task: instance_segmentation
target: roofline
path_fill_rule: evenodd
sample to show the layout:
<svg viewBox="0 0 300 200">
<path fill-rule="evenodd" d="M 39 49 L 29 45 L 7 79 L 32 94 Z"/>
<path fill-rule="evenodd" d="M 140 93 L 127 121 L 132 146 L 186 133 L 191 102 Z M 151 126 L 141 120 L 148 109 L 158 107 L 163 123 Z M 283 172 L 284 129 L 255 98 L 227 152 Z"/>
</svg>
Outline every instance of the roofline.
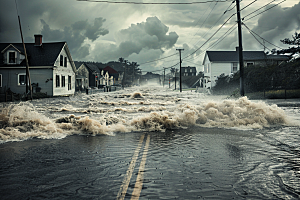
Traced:
<svg viewBox="0 0 300 200">
<path fill-rule="evenodd" d="M 3 53 L 11 46 L 15 49 L 20 53 L 23 53 L 13 45 L 11 44 L 9 44 L 6 48 L 1 51 L 1 53 Z"/>
<path fill-rule="evenodd" d="M 77 70 L 75 64 L 73 60 L 70 52 L 66 41 L 63 47 L 64 48 L 66 48 L 66 52 L 69 58 L 70 63 L 74 73 L 76 73 Z"/>
<path fill-rule="evenodd" d="M 0 69 L 13 69 L 11 68 L 18 69 L 22 69 L 24 68 L 25 70 L 26 66 L 0 66 Z M 47 69 L 52 69 L 56 67 L 52 66 L 29 66 L 29 69 L 36 69 L 40 68 Z"/>
</svg>

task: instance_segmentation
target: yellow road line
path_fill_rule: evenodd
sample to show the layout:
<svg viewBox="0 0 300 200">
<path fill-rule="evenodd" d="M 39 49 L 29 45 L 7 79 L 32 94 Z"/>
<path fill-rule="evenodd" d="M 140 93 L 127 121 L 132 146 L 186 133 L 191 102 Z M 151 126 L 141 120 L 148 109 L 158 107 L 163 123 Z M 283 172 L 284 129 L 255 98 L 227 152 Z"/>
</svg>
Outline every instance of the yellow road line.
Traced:
<svg viewBox="0 0 300 200">
<path fill-rule="evenodd" d="M 117 200 L 123 200 L 125 197 L 128 187 L 130 180 L 132 176 L 133 171 L 135 167 L 136 161 L 144 139 L 144 133 L 140 138 L 138 146 L 135 151 L 131 161 L 128 169 L 126 173 L 126 175 L 121 186 L 117 196 Z"/>
<path fill-rule="evenodd" d="M 148 150 L 150 141 L 150 135 L 148 135 L 145 146 L 142 158 L 140 165 L 138 174 L 135 185 L 132 195 L 131 200 L 137 200 L 139 199 L 142 188 L 143 182 L 144 173 L 145 165 L 147 157 Z"/>
</svg>

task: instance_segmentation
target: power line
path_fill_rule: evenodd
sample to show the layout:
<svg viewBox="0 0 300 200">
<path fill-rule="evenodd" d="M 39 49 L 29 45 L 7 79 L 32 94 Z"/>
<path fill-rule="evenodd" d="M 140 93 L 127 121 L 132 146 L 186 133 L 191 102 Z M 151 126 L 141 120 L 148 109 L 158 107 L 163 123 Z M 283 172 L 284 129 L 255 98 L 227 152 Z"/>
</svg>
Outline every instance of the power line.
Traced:
<svg viewBox="0 0 300 200">
<path fill-rule="evenodd" d="M 255 32 L 253 30 L 249 30 L 251 29 L 244 23 L 242 24 L 252 33 L 256 35 L 263 40 L 272 45 L 280 49 L 282 49 L 282 48 L 274 44 L 263 38 Z"/>
<path fill-rule="evenodd" d="M 79 1 L 91 2 L 104 3 L 121 4 L 138 4 L 155 5 L 177 5 L 194 4 L 199 4 L 215 2 L 228 2 L 225 0 L 220 1 L 212 0 L 205 1 L 199 2 L 179 2 L 178 3 L 172 2 L 174 3 L 170 2 L 169 3 L 163 2 L 156 2 L 158 3 L 150 2 L 148 3 L 144 2 L 130 2 L 126 1 L 128 2 L 114 1 L 107 1 L 91 0 L 76 0 Z"/>
<path fill-rule="evenodd" d="M 247 15 L 243 18 L 243 19 L 248 16 L 256 12 L 269 5 L 275 1 L 277 0 L 274 0 L 261 7 Z"/>
<path fill-rule="evenodd" d="M 240 10 L 241 11 L 245 9 L 257 1 L 258 0 L 255 0 Z"/>
<path fill-rule="evenodd" d="M 194 58 L 195 58 L 201 55 L 207 51 L 208 49 L 212 48 L 218 44 L 222 41 L 230 34 L 233 32 L 234 28 L 235 27 L 237 23 L 236 23 L 231 27 L 218 39 L 211 45 L 204 50 L 198 55 L 195 57 Z M 189 61 L 185 60 L 183 61 L 187 62 Z M 188 60 L 191 59 L 193 58 L 189 58 Z"/>
<path fill-rule="evenodd" d="M 232 10 L 233 9 L 228 10 L 234 2 L 233 0 L 232 2 L 224 12 L 214 24 L 214 25 L 210 27 L 210 29 L 206 31 L 206 33 L 201 37 L 204 38 L 210 30 L 212 30 L 221 19 L 228 11 Z M 192 46 L 197 46 L 195 45 L 199 43 L 197 42 Z M 186 55 L 191 51 L 189 51 L 184 55 Z M 197 30 L 197 32 L 194 36 L 199 32 Z"/>
<path fill-rule="evenodd" d="M 138 65 L 141 65 L 149 63 L 154 62 L 168 58 L 172 56 L 177 55 L 176 53 L 171 55 L 170 55 L 162 58 L 150 61 L 145 62 Z"/>
<path fill-rule="evenodd" d="M 282 3 L 286 1 L 287 0 L 284 0 L 278 3 L 263 11 L 253 16 L 246 20 L 245 21 L 247 21 L 265 12 L 275 7 L 276 6 L 277 6 Z M 250 15 L 263 8 L 275 1 L 276 0 L 273 0 L 273 1 L 260 8 L 244 17 L 242 20 L 244 21 L 244 19 Z"/>
<path fill-rule="evenodd" d="M 218 28 L 220 29 L 216 29 L 218 30 L 214 32 L 211 36 L 211 37 L 206 40 L 202 45 L 189 55 L 182 59 L 188 58 L 187 57 L 191 56 L 195 53 L 200 49 L 214 37 L 221 29 L 235 14 L 233 14 Z"/>
<path fill-rule="evenodd" d="M 237 24 L 236 22 L 234 25 L 233 23 L 233 27 L 232 25 L 221 37 L 218 37 L 220 38 L 216 40 L 213 44 L 206 48 L 203 52 L 205 52 L 205 51 L 214 47 L 220 43 L 222 41 L 235 30 L 236 29 L 234 29 Z"/>
<path fill-rule="evenodd" d="M 214 37 L 219 30 L 235 15 L 237 14 L 235 13 L 231 15 L 219 28 L 213 35 L 209 38 L 198 48 L 192 53 L 184 58 L 184 59 L 192 55 L 198 51 L 200 49 L 208 42 L 213 38 L 211 37 Z M 253 1 L 249 4 L 242 9 L 244 9 L 248 7 L 257 1 L 258 0 L 255 0 Z M 230 4 L 229 8 L 231 6 Z"/>
<path fill-rule="evenodd" d="M 252 36 L 258 41 L 256 42 L 259 42 L 262 46 L 270 51 L 272 51 L 270 49 L 266 47 L 263 43 L 258 40 L 248 27 L 244 24 L 243 24 L 247 29 Z"/>
<path fill-rule="evenodd" d="M 147 71 L 141 70 L 144 72 L 157 72 L 165 70 L 164 69 L 168 69 L 174 67 L 180 63 L 178 61 L 178 63 L 169 67 L 163 69 L 157 70 L 151 71 Z"/>
</svg>

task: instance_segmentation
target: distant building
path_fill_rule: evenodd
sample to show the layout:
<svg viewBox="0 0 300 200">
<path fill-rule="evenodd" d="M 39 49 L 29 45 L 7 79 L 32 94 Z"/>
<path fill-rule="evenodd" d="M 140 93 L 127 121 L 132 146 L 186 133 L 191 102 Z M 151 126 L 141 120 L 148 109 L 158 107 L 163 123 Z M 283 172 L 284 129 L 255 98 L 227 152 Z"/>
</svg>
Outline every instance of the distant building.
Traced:
<svg viewBox="0 0 300 200">
<path fill-rule="evenodd" d="M 30 75 L 33 92 L 40 92 L 45 93 L 50 96 L 72 95 L 75 91 L 75 73 L 76 69 L 69 50 L 67 43 L 65 42 L 42 43 L 42 35 L 35 35 L 35 43 L 25 43 L 26 50 L 28 57 Z M 25 52 L 22 43 L 0 43 L 0 49 L 1 53 L 0 60 L 0 93 L 5 93 L 8 89 L 15 93 L 24 94 L 26 86 L 25 82 L 26 80 L 26 69 Z"/>
<path fill-rule="evenodd" d="M 103 71 L 108 73 L 109 75 L 113 77 L 113 81 L 109 84 L 112 85 L 117 84 L 121 84 L 122 79 L 121 79 L 122 77 L 113 67 L 107 66 L 104 68 L 103 67 Z"/>
<path fill-rule="evenodd" d="M 182 76 L 196 76 L 197 74 L 196 67 L 192 67 L 188 66 L 189 67 L 181 67 L 181 72 Z"/>
<path fill-rule="evenodd" d="M 148 72 L 144 75 L 142 75 L 142 79 L 141 84 L 154 83 L 161 84 L 161 75 L 150 72 Z"/>
<path fill-rule="evenodd" d="M 215 86 L 218 75 L 219 76 L 222 74 L 229 75 L 235 73 L 240 70 L 239 61 L 239 52 L 237 47 L 235 51 L 206 51 L 203 62 L 204 70 L 204 77 L 202 80 L 203 86 L 206 88 L 211 88 Z M 279 64 L 285 62 L 289 60 L 289 56 L 279 55 L 268 55 L 263 51 L 243 51 L 244 67 L 250 67 L 256 65 L 266 65 Z"/>
<path fill-rule="evenodd" d="M 76 77 L 77 81 L 76 84 L 78 88 L 93 87 L 98 87 L 99 83 L 100 85 L 101 72 L 97 66 L 91 63 L 81 62 L 75 62 L 77 69 L 76 73 L 77 79 Z M 83 78 L 82 80 L 83 77 L 85 81 L 89 83 L 87 84 L 82 82 Z"/>
</svg>

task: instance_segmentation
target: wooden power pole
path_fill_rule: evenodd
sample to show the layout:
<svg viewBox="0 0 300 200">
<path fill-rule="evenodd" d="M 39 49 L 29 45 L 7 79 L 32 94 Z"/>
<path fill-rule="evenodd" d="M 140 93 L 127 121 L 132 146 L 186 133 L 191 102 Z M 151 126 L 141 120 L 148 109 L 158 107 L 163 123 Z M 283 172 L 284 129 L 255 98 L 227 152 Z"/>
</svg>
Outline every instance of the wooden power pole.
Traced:
<svg viewBox="0 0 300 200">
<path fill-rule="evenodd" d="M 236 0 L 237 15 L 238 29 L 238 33 L 239 51 L 239 55 L 240 73 L 240 95 L 243 96 L 245 95 L 244 88 L 244 66 L 243 55 L 242 38 L 241 18 L 240 13 L 240 0 Z"/>
<path fill-rule="evenodd" d="M 23 38 L 22 30 L 21 26 L 20 17 L 18 16 L 19 25 L 21 37 L 23 45 L 25 55 L 26 65 L 26 76 L 25 80 L 26 86 L 26 101 L 28 97 L 28 88 L 30 92 L 30 98 L 32 101 L 32 89 L 30 75 L 29 69 L 28 58 L 25 45 Z"/>
<path fill-rule="evenodd" d="M 179 71 L 180 75 L 180 92 L 182 92 L 182 80 L 181 67 L 182 60 L 181 59 L 181 51 L 185 50 L 183 49 L 175 49 L 179 51 L 180 61 L 180 73 Z"/>
</svg>

